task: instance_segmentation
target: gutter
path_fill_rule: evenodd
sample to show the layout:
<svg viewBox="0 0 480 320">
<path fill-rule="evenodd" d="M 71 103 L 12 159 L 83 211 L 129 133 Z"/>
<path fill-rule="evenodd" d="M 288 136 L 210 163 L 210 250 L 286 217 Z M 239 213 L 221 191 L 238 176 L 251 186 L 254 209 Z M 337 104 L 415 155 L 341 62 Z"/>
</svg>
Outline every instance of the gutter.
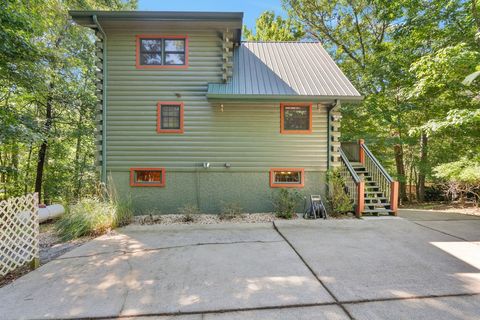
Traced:
<svg viewBox="0 0 480 320">
<path fill-rule="evenodd" d="M 106 136 L 107 124 L 107 63 L 107 38 L 106 34 L 98 21 L 96 14 L 93 14 L 92 18 L 98 30 L 102 34 L 103 38 L 102 41 L 103 45 L 102 74 L 103 74 L 102 85 L 102 93 L 103 97 L 102 104 L 102 160 L 101 181 L 106 184 L 107 180 L 106 175 L 106 142 L 107 134 Z"/>
</svg>

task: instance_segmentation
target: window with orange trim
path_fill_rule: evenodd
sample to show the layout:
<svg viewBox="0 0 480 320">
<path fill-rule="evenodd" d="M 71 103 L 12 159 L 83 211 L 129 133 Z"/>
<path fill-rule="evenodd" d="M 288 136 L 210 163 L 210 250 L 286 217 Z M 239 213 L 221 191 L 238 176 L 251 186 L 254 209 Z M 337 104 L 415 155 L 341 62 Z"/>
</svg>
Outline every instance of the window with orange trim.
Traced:
<svg viewBox="0 0 480 320">
<path fill-rule="evenodd" d="M 130 168 L 130 186 L 153 187 L 165 187 L 165 168 Z"/>
<path fill-rule="evenodd" d="M 136 35 L 136 68 L 184 68 L 188 66 L 188 36 L 169 36 L 147 35 Z"/>
<path fill-rule="evenodd" d="M 184 113 L 184 106 L 182 102 L 158 102 L 157 107 L 157 133 L 183 133 L 184 131 L 183 121 Z"/>
<path fill-rule="evenodd" d="M 312 133 L 312 103 L 305 103 L 285 104 L 280 104 L 281 112 L 281 127 L 280 132 L 283 134 L 308 134 Z"/>
<path fill-rule="evenodd" d="M 304 168 L 274 168 L 270 170 L 270 187 L 274 188 L 277 187 L 281 188 L 286 187 L 295 187 L 299 188 L 304 187 Z"/>
</svg>

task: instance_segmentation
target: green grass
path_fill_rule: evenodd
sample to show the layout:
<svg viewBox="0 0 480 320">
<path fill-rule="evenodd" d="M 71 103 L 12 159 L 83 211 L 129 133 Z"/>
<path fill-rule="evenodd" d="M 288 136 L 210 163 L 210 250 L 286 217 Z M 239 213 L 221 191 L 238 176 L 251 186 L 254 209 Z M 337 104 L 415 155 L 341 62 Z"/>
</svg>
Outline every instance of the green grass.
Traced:
<svg viewBox="0 0 480 320">
<path fill-rule="evenodd" d="M 66 212 L 55 225 L 55 228 L 62 240 L 66 241 L 84 236 L 97 236 L 105 233 L 113 229 L 130 223 L 133 216 L 131 201 L 118 201 L 94 197 L 92 198 L 85 198 L 72 205 L 68 206 Z"/>
</svg>

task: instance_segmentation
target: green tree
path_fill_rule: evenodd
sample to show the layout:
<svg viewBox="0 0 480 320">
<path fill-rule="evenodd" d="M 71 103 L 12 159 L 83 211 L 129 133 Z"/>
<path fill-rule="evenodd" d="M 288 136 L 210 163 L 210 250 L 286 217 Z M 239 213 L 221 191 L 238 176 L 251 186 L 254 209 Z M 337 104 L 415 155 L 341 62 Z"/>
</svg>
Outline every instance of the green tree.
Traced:
<svg viewBox="0 0 480 320">
<path fill-rule="evenodd" d="M 344 105 L 342 127 L 344 139 L 366 138 L 373 145 L 383 164 L 396 168 L 396 176 L 400 181 L 401 198 L 405 198 L 407 179 L 420 186 L 418 198 L 422 199 L 425 182 L 431 171 L 431 167 L 446 160 L 450 153 L 459 155 L 471 146 L 469 141 L 462 145 L 454 142 L 456 137 L 439 136 L 429 140 L 427 134 L 420 129 L 433 118 L 443 119 L 451 107 L 459 104 L 454 101 L 465 91 L 457 80 L 461 70 L 457 61 L 450 61 L 449 65 L 460 70 L 444 70 L 445 75 L 451 82 L 433 97 L 433 91 L 419 95 L 413 93 L 426 78 L 429 70 L 420 71 L 420 66 L 431 57 L 433 63 L 445 53 L 443 49 L 466 42 L 460 51 L 471 51 L 474 44 L 476 29 L 473 18 L 475 11 L 468 2 L 459 0 L 414 1 L 406 0 L 389 2 L 368 0 L 355 1 L 341 0 L 332 1 L 322 0 L 284 0 L 284 4 L 292 19 L 302 23 L 309 36 L 320 40 L 360 91 L 365 95 L 365 101 L 360 105 Z M 453 141 L 450 145 L 454 150 L 447 151 L 443 144 L 445 138 Z M 467 105 L 473 102 L 462 99 Z"/>
<path fill-rule="evenodd" d="M 255 31 L 249 30 L 245 25 L 243 28 L 243 35 L 245 39 L 253 41 L 293 41 L 301 39 L 306 35 L 300 23 L 298 23 L 289 18 L 284 19 L 280 16 L 275 16 L 274 11 L 266 11 L 260 15 L 256 21 Z"/>
<path fill-rule="evenodd" d="M 7 197 L 33 191 L 41 192 L 46 202 L 57 200 L 79 198 L 83 192 L 92 192 L 97 178 L 94 172 L 94 119 L 96 99 L 95 94 L 95 60 L 94 39 L 92 31 L 74 24 L 69 18 L 68 10 L 74 9 L 95 10 L 127 10 L 136 8 L 136 1 L 112 0 L 42 0 L 20 1 L 8 0 L 0 3 L 0 176 L 0 197 Z"/>
</svg>

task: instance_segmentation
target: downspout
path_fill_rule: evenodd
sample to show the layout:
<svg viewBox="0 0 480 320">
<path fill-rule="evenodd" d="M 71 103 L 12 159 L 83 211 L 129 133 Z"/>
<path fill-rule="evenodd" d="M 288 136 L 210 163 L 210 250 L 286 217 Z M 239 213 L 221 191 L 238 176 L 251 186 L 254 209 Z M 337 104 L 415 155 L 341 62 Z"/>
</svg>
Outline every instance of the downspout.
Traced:
<svg viewBox="0 0 480 320">
<path fill-rule="evenodd" d="M 335 107 L 331 105 L 328 107 L 327 118 L 327 171 L 331 170 L 330 169 L 330 146 L 331 137 L 330 118 L 331 118 L 330 111 Z"/>
<path fill-rule="evenodd" d="M 107 120 L 107 38 L 106 34 L 98 21 L 97 16 L 95 13 L 92 17 L 93 21 L 97 27 L 99 32 L 102 34 L 103 38 L 102 40 L 103 46 L 102 55 L 103 53 L 102 66 L 103 66 L 102 71 L 103 76 L 102 83 L 102 93 L 103 97 L 102 104 L 102 165 L 101 180 L 103 183 L 107 183 L 107 179 L 106 176 L 107 172 L 106 167 L 106 142 L 107 134 L 106 136 L 107 124 L 106 126 Z"/>
</svg>

